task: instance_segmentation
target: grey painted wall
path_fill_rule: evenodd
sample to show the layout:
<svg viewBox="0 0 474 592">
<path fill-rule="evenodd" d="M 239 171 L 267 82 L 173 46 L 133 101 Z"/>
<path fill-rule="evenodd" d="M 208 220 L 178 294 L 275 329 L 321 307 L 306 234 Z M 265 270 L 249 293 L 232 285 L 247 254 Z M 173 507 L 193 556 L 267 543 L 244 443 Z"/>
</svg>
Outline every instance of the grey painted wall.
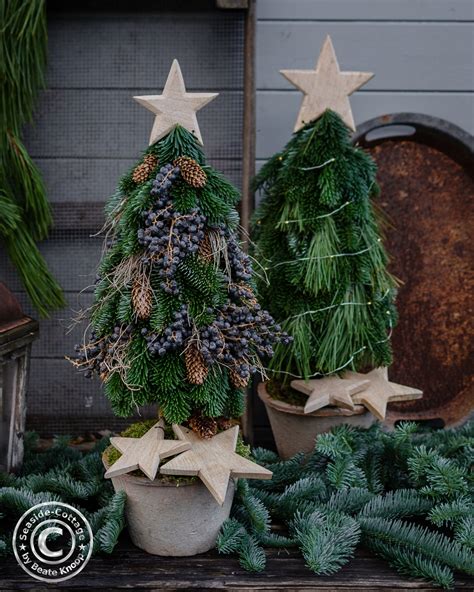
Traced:
<svg viewBox="0 0 474 592">
<path fill-rule="evenodd" d="M 356 124 L 384 114 L 404 111 L 425 113 L 445 119 L 474 133 L 474 26 L 474 0 L 257 0 L 257 154 L 258 164 L 285 145 L 291 134 L 301 100 L 301 94 L 279 74 L 279 69 L 313 69 L 325 35 L 331 35 L 342 70 L 374 71 L 375 77 L 351 98 Z"/>
</svg>

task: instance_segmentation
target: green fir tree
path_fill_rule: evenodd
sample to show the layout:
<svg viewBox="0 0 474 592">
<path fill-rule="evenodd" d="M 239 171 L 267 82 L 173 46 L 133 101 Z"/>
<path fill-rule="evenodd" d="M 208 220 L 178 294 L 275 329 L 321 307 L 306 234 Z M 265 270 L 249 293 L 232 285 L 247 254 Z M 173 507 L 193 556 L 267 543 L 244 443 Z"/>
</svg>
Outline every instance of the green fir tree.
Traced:
<svg viewBox="0 0 474 592">
<path fill-rule="evenodd" d="M 89 312 L 92 332 L 88 341 L 78 347 L 78 357 L 72 362 L 88 376 L 98 374 L 105 385 L 105 391 L 117 415 L 130 416 L 143 404 L 157 403 L 161 413 L 170 424 L 192 420 L 191 427 L 208 434 L 214 418 L 240 416 L 244 408 L 243 390 L 252 375 L 260 366 L 259 358 L 272 356 L 274 344 L 289 341 L 267 312 L 260 307 L 255 296 L 249 257 L 241 250 L 237 236 L 238 218 L 235 206 L 239 198 L 238 191 L 219 173 L 207 164 L 201 145 L 192 133 L 177 125 L 164 137 L 149 147 L 138 164 L 120 180 L 118 189 L 107 205 L 107 249 L 99 265 L 94 304 Z"/>
<path fill-rule="evenodd" d="M 362 150 L 351 144 L 350 132 L 338 114 L 328 110 L 317 119 L 296 132 L 282 152 L 276 154 L 263 166 L 255 181 L 255 186 L 263 195 L 263 200 L 255 216 L 255 256 L 258 261 L 258 290 L 263 304 L 294 340 L 289 352 L 277 345 L 271 367 L 282 382 L 296 376 L 307 378 L 318 373 L 328 374 L 344 369 L 360 370 L 366 367 L 388 366 L 391 362 L 390 333 L 396 321 L 394 302 L 396 282 L 386 269 L 387 259 L 372 199 L 377 195 L 376 168 L 372 159 Z"/>
</svg>

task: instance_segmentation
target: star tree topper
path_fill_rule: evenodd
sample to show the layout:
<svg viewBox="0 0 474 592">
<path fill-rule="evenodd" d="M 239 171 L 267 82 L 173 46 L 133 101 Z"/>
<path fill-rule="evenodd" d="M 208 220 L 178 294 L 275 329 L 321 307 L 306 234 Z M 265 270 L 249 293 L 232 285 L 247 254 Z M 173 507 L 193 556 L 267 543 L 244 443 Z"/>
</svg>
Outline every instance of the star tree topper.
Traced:
<svg viewBox="0 0 474 592">
<path fill-rule="evenodd" d="M 110 478 L 139 469 L 151 480 L 154 480 L 160 463 L 162 459 L 188 450 L 191 446 L 188 442 L 164 439 L 164 422 L 160 419 L 142 438 L 117 437 L 113 437 L 109 440 L 113 446 L 122 453 L 122 456 L 110 467 L 105 474 L 105 478 Z"/>
<path fill-rule="evenodd" d="M 203 144 L 197 118 L 195 113 L 219 95 L 216 93 L 190 93 L 186 92 L 185 84 L 178 61 L 175 59 L 172 64 L 162 95 L 136 96 L 132 98 L 156 115 L 150 138 L 149 145 L 153 144 L 170 132 L 173 127 L 178 124 L 194 134 L 202 145 Z"/>
<path fill-rule="evenodd" d="M 355 125 L 348 97 L 372 78 L 374 74 L 367 72 L 341 72 L 330 36 L 327 36 L 323 44 L 321 52 L 314 70 L 280 70 L 281 74 L 290 82 L 304 93 L 303 100 L 294 129 L 295 132 L 311 121 L 319 117 L 326 109 L 330 109 L 338 113 L 349 128 L 355 131 Z"/>
<path fill-rule="evenodd" d="M 161 467 L 160 472 L 166 475 L 198 476 L 202 481 L 219 504 L 223 505 L 226 495 L 230 476 L 254 479 L 271 479 L 272 472 L 235 453 L 235 449 L 237 442 L 239 427 L 235 426 L 209 439 L 203 439 L 194 432 L 182 426 L 173 425 L 173 429 L 179 440 L 191 444 L 191 449 L 176 457 Z"/>
</svg>

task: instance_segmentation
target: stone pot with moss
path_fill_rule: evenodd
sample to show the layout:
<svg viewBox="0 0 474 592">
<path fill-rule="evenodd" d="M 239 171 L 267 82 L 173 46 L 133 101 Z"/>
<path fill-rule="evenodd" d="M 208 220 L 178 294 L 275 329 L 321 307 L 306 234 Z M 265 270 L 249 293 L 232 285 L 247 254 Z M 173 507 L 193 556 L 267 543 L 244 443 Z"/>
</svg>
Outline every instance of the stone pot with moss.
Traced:
<svg viewBox="0 0 474 592">
<path fill-rule="evenodd" d="M 327 110 L 312 121 L 297 125 L 297 130 L 285 148 L 267 161 L 258 174 L 255 185 L 263 197 L 254 219 L 255 253 L 261 272 L 256 279 L 260 301 L 294 340 L 288 349 L 276 344 L 274 355 L 268 366 L 272 386 L 260 385 L 259 394 L 267 409 L 279 451 L 284 456 L 313 446 L 316 435 L 340 423 L 368 426 L 375 419 L 358 404 L 351 410 L 328 406 L 311 413 L 304 414 L 305 403 L 293 404 L 292 380 L 306 380 L 386 367 L 391 363 L 390 336 L 396 321 L 395 298 L 396 282 L 387 269 L 388 258 L 383 245 L 374 203 L 378 193 L 375 164 L 368 154 L 351 144 L 351 131 L 338 113 Z"/>
<path fill-rule="evenodd" d="M 115 491 L 124 490 L 127 496 L 126 516 L 129 533 L 133 543 L 138 547 L 151 554 L 166 556 L 189 556 L 205 552 L 214 547 L 218 533 L 223 523 L 229 516 L 234 494 L 234 481 L 230 479 L 223 504 L 219 505 L 204 484 L 196 477 L 185 477 L 158 475 L 152 481 L 138 468 L 131 473 L 119 475 L 111 478 Z M 124 431 L 122 437 L 139 439 L 155 424 L 154 420 L 134 424 Z M 104 466 L 108 472 L 123 455 L 111 445 L 105 451 L 103 455 Z M 237 451 L 244 456 L 249 456 L 249 448 L 239 439 Z"/>
<path fill-rule="evenodd" d="M 278 393 L 275 383 L 270 381 L 258 384 L 258 395 L 265 406 L 272 430 L 279 456 L 286 460 L 299 452 L 310 453 L 314 448 L 318 435 L 330 431 L 333 427 L 343 424 L 351 425 L 355 427 L 369 428 L 377 419 L 361 405 L 356 405 L 354 411 L 331 406 L 327 406 L 311 413 L 304 413 L 304 395 L 295 391 L 282 395 Z"/>
</svg>

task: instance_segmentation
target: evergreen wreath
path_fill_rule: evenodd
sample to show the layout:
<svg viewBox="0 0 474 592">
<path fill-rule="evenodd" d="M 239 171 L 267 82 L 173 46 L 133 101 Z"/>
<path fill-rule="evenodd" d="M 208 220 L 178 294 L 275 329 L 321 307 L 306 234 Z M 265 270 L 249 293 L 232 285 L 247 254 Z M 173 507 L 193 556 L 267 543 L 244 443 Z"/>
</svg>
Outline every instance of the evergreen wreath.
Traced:
<svg viewBox="0 0 474 592">
<path fill-rule="evenodd" d="M 265 546 L 280 548 L 299 547 L 308 567 L 316 574 L 324 575 L 333 574 L 349 561 L 358 545 L 362 545 L 386 560 L 403 575 L 423 578 L 446 588 L 453 588 L 455 570 L 474 575 L 474 496 L 472 466 L 474 443 L 474 421 L 456 429 L 435 431 L 418 428 L 415 423 L 403 422 L 392 432 L 384 432 L 378 423 L 366 431 L 342 425 L 318 437 L 314 451 L 308 458 L 301 453 L 286 461 L 281 461 L 275 453 L 260 448 L 253 451 L 255 461 L 273 471 L 273 479 L 269 481 L 239 481 L 231 518 L 224 523 L 217 541 L 219 553 L 237 553 L 244 568 L 251 571 L 262 571 L 265 567 Z M 272 528 L 275 524 L 286 527 L 284 531 Z"/>
</svg>

